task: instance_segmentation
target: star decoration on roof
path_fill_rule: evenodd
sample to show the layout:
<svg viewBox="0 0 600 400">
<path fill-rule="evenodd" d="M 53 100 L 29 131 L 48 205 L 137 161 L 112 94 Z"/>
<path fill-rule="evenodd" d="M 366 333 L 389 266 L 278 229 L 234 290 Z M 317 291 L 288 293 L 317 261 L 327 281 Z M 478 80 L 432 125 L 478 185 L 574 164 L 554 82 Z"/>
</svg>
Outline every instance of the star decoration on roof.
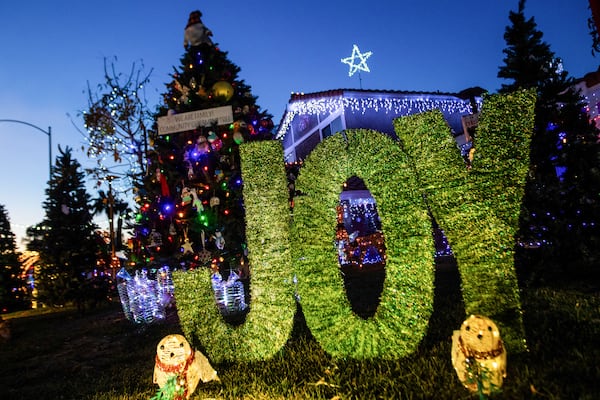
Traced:
<svg viewBox="0 0 600 400">
<path fill-rule="evenodd" d="M 351 57 L 343 58 L 342 57 L 341 62 L 349 65 L 349 76 L 351 76 L 358 71 L 371 72 L 366 62 L 368 58 L 372 55 L 372 52 L 370 51 L 363 53 L 361 53 L 357 45 L 354 43 Z"/>
</svg>

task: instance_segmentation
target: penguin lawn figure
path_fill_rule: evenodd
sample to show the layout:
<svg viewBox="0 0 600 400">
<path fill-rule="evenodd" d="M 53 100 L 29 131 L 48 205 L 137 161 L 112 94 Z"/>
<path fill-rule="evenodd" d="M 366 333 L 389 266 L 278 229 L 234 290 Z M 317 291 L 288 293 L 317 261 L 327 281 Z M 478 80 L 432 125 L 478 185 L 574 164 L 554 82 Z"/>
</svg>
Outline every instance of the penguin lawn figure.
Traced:
<svg viewBox="0 0 600 400">
<path fill-rule="evenodd" d="M 200 379 L 205 383 L 213 380 L 220 381 L 215 370 L 212 367 L 205 356 L 200 351 L 194 351 L 184 336 L 177 334 L 172 334 L 164 337 L 158 344 L 153 377 L 153 382 L 159 385 L 163 394 L 169 393 L 168 397 L 174 400 L 180 400 L 189 399 L 196 388 Z"/>
<path fill-rule="evenodd" d="M 462 324 L 460 330 L 454 331 L 452 341 L 451 357 L 453 366 L 460 380 L 466 388 L 473 392 L 488 394 L 499 390 L 506 375 L 506 353 L 496 324 L 489 318 L 477 315 L 471 315 Z"/>
</svg>

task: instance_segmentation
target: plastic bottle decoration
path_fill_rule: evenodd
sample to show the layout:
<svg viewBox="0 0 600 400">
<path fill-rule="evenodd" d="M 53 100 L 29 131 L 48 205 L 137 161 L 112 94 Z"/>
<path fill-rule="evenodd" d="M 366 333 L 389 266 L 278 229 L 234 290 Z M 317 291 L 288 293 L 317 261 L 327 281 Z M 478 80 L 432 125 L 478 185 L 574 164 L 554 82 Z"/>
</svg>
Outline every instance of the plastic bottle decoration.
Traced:
<svg viewBox="0 0 600 400">
<path fill-rule="evenodd" d="M 237 273 L 230 271 L 228 279 L 224 281 L 220 273 L 214 272 L 211 278 L 211 284 L 214 292 L 216 304 L 219 310 L 223 316 L 227 316 L 234 315 L 246 310 L 247 306 L 245 302 L 244 287 Z"/>
<path fill-rule="evenodd" d="M 131 275 L 124 269 L 126 268 L 121 268 L 117 274 L 117 288 L 120 300 L 124 314 L 127 319 L 131 321 L 133 320 L 133 315 L 130 308 L 130 300 L 128 294 L 128 286 L 131 283 L 132 279 Z"/>
<path fill-rule="evenodd" d="M 159 385 L 160 389 L 159 394 L 154 398 L 178 400 L 189 399 L 194 392 L 200 380 L 204 383 L 211 381 L 220 381 L 215 370 L 213 369 L 208 360 L 201 352 L 193 350 L 184 336 L 177 334 L 166 335 L 158 344 L 157 347 L 153 377 L 153 382 Z"/>
<path fill-rule="evenodd" d="M 471 315 L 462 323 L 461 328 L 453 333 L 451 355 L 452 362 L 459 379 L 467 389 L 475 393 L 479 393 L 480 397 L 499 391 L 506 376 L 506 353 L 496 324 L 489 318 L 477 315 Z"/>
<path fill-rule="evenodd" d="M 146 271 L 137 271 L 130 284 L 127 286 L 127 290 L 130 303 L 130 309 L 135 323 L 150 323 L 164 319 L 164 309 L 160 304 L 157 293 L 156 285 L 156 281 L 148 279 Z"/>
<path fill-rule="evenodd" d="M 172 279 L 171 269 L 167 266 L 163 266 L 157 271 L 156 278 L 158 299 L 160 306 L 166 309 L 174 304 L 174 285 Z"/>
</svg>

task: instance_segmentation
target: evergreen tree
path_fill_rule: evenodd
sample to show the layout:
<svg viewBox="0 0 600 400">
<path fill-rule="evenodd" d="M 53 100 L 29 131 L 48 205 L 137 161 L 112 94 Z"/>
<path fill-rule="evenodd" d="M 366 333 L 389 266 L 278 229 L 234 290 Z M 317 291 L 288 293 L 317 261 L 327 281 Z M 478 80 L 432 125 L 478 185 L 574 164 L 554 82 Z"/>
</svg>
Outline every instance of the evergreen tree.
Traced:
<svg viewBox="0 0 600 400">
<path fill-rule="evenodd" d="M 588 26 L 591 38 L 592 38 L 592 54 L 596 56 L 596 53 L 600 52 L 600 0 L 589 0 L 590 17 L 588 19 Z"/>
<path fill-rule="evenodd" d="M 499 68 L 498 77 L 513 80 L 508 84 L 502 84 L 501 92 L 508 92 L 522 88 L 536 88 L 538 95 L 535 126 L 530 155 L 532 164 L 523 206 L 521 237 L 522 244 L 529 250 L 522 250 L 523 263 L 542 273 L 574 271 L 574 265 L 589 266 L 597 264 L 600 254 L 598 250 L 599 184 L 597 131 L 584 111 L 583 99 L 573 90 L 574 81 L 563 68 L 561 60 L 550 50 L 550 46 L 542 40 L 543 34 L 538 30 L 534 18 L 526 19 L 524 14 L 525 0 L 520 0 L 517 12 L 510 11 L 509 18 L 512 24 L 506 27 L 504 38 L 507 44 L 503 66 Z"/>
<path fill-rule="evenodd" d="M 96 228 L 92 221 L 90 198 L 84 186 L 84 174 L 78 161 L 72 157 L 71 150 L 68 146 L 64 151 L 59 147 L 60 154 L 56 159 L 56 164 L 52 169 L 52 174 L 44 203 L 45 217 L 41 223 L 28 229 L 29 241 L 28 250 L 38 251 L 40 256 L 39 265 L 40 271 L 36 278 L 39 300 L 48 305 L 62 305 L 72 300 L 80 307 L 88 294 L 86 289 L 96 265 L 97 242 L 94 233 Z"/>
<path fill-rule="evenodd" d="M 271 115 L 259 108 L 249 86 L 238 76 L 240 68 L 229 60 L 226 52 L 221 51 L 211 38 L 212 34 L 200 21 L 200 11 L 193 11 L 185 31 L 185 48 L 180 67 L 175 70 L 164 94 L 164 103 L 156 115 L 158 123 L 151 135 L 152 148 L 148 155 L 150 172 L 137 200 L 140 204 L 136 234 L 137 243 L 136 250 L 137 259 L 145 264 L 192 268 L 211 265 L 211 261 L 216 260 L 221 270 L 236 269 L 245 257 L 245 229 L 239 154 L 239 145 L 244 141 L 273 139 Z M 226 109 L 232 118 L 222 123 L 214 122 L 202 123 L 181 131 L 164 134 L 160 132 L 161 119 L 201 110 Z"/>
<path fill-rule="evenodd" d="M 0 205 L 0 312 L 11 311 L 23 307 L 25 304 L 26 293 L 24 287 L 24 283 L 21 278 L 21 264 L 19 260 L 19 254 L 16 247 L 15 236 L 11 229 L 9 218 L 4 205 Z"/>
</svg>

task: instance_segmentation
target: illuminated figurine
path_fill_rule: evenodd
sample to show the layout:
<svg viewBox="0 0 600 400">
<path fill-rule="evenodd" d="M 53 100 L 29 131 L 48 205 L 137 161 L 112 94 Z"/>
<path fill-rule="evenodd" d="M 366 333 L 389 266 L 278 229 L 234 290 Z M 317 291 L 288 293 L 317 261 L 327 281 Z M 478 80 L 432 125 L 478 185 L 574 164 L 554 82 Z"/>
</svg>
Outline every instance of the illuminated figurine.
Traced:
<svg viewBox="0 0 600 400">
<path fill-rule="evenodd" d="M 454 331 L 452 339 L 451 360 L 459 379 L 468 390 L 488 394 L 499 390 L 506 375 L 506 353 L 496 324 L 489 318 L 477 315 L 471 315 L 462 324 L 460 330 Z"/>
<path fill-rule="evenodd" d="M 175 394 L 173 398 L 188 399 L 192 395 L 200 380 L 204 383 L 211 381 L 220 381 L 215 370 L 213 369 L 208 360 L 201 352 L 193 350 L 184 336 L 177 334 L 172 334 L 164 337 L 157 346 L 153 378 L 153 382 L 158 385 L 164 392 L 168 384 L 173 384 Z"/>
</svg>

